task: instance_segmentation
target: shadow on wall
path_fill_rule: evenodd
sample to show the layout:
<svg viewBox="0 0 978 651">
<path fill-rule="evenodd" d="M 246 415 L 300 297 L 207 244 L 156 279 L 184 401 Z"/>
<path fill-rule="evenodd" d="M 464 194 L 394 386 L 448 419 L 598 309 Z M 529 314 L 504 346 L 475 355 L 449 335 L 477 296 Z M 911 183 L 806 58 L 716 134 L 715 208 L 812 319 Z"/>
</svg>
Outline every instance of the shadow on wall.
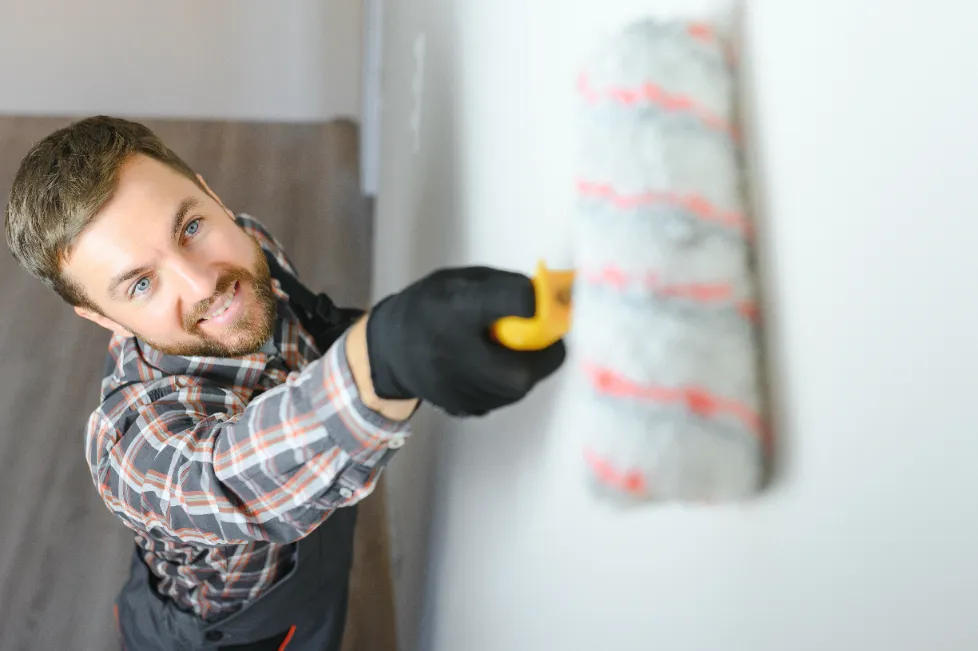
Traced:
<svg viewBox="0 0 978 651">
<path fill-rule="evenodd" d="M 735 47 L 739 50 L 738 83 L 738 116 L 744 135 L 744 169 L 747 207 L 755 223 L 754 263 L 758 298 L 763 319 L 760 341 L 762 394 L 773 445 L 768 463 L 764 493 L 776 490 L 788 472 L 790 445 L 784 425 L 787 421 L 783 412 L 784 396 L 787 392 L 786 378 L 774 376 L 776 368 L 785 368 L 784 361 L 778 357 L 778 351 L 785 348 L 774 344 L 780 332 L 777 312 L 778 306 L 772 303 L 771 297 L 781 294 L 776 286 L 778 266 L 774 249 L 770 218 L 771 208 L 765 181 L 769 176 L 764 159 L 765 143 L 760 125 L 764 122 L 758 112 L 760 86 L 754 78 L 753 54 L 745 44 L 756 41 L 749 38 L 750 18 L 743 4 L 738 3 L 732 24 Z"/>
</svg>

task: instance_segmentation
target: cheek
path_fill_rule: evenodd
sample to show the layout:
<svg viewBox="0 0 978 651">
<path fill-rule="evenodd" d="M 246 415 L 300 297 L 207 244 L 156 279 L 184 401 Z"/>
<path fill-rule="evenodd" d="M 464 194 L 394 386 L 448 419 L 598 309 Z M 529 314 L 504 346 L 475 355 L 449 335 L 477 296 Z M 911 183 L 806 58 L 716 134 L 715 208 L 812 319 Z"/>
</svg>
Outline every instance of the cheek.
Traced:
<svg viewBox="0 0 978 651">
<path fill-rule="evenodd" d="M 177 304 L 170 296 L 165 299 L 151 301 L 139 309 L 132 311 L 129 321 L 132 328 L 149 336 L 155 335 L 157 339 L 163 338 L 170 334 L 183 331 L 182 316 L 179 311 Z"/>
<path fill-rule="evenodd" d="M 234 230 L 218 233 L 207 243 L 207 256 L 214 262 L 235 267 L 242 267 L 253 272 L 255 264 L 255 241 L 245 233 L 235 228 Z"/>
<path fill-rule="evenodd" d="M 164 339 L 178 332 L 183 332 L 183 315 L 181 311 L 181 297 L 175 294 L 171 285 L 165 288 L 161 287 L 147 300 L 142 302 L 136 301 L 124 308 L 124 317 L 130 328 L 149 336 L 154 336 L 158 339 Z"/>
</svg>

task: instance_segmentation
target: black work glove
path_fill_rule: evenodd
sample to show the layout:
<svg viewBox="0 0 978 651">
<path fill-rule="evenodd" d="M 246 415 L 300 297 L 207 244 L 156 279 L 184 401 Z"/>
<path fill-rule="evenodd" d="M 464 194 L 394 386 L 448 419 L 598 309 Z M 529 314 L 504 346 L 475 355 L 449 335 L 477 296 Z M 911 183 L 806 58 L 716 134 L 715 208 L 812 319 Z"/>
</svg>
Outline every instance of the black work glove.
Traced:
<svg viewBox="0 0 978 651">
<path fill-rule="evenodd" d="M 529 317 L 535 313 L 535 294 L 530 279 L 522 274 L 485 267 L 442 268 L 381 301 L 371 310 L 367 324 L 367 350 L 374 390 L 379 397 L 387 399 L 419 398 L 455 416 L 479 416 L 522 399 L 536 384 L 559 368 L 566 357 L 565 344 L 560 341 L 541 351 L 514 351 L 499 344 L 490 336 L 490 326 L 503 316 Z"/>
</svg>

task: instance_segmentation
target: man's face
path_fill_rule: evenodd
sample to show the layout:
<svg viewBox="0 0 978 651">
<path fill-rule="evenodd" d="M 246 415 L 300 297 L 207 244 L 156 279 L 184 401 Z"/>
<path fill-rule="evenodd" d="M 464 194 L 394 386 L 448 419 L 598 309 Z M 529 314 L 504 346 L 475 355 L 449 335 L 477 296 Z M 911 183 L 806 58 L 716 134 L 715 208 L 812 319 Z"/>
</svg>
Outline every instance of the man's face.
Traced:
<svg viewBox="0 0 978 651">
<path fill-rule="evenodd" d="M 63 271 L 83 289 L 102 314 L 76 307 L 79 314 L 123 335 L 133 335 L 170 355 L 235 357 L 257 351 L 272 332 L 277 312 L 267 263 L 256 241 L 241 229 L 217 197 L 161 163 L 140 155 L 123 165 L 114 197 L 76 240 Z"/>
</svg>

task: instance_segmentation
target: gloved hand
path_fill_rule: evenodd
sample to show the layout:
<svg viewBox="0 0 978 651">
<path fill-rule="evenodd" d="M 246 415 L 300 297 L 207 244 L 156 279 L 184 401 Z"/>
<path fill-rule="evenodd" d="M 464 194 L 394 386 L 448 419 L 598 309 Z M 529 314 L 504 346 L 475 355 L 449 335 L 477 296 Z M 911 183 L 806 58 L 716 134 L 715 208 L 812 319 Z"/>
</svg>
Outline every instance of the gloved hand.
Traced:
<svg viewBox="0 0 978 651">
<path fill-rule="evenodd" d="M 490 325 L 503 316 L 532 316 L 535 311 L 535 294 L 530 279 L 522 274 L 485 267 L 442 268 L 381 301 L 371 310 L 367 322 L 367 351 L 374 390 L 379 397 L 386 399 L 419 398 L 455 416 L 479 416 L 522 399 L 536 384 L 559 368 L 566 357 L 565 344 L 560 341 L 541 351 L 515 351 L 504 347 L 490 337 Z"/>
</svg>

